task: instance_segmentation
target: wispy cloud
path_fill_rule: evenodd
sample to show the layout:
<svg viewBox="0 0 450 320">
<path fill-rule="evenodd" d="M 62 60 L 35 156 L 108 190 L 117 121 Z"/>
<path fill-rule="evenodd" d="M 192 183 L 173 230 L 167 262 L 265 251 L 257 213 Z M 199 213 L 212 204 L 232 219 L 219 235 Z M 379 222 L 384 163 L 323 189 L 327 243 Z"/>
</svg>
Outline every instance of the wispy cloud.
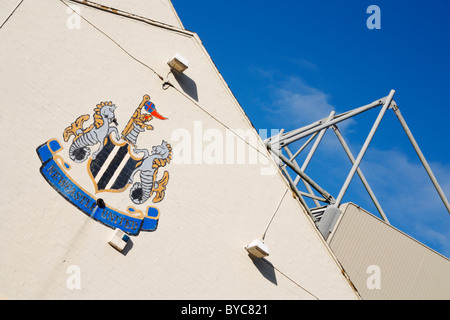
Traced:
<svg viewBox="0 0 450 320">
<path fill-rule="evenodd" d="M 404 150 L 411 145 L 384 150 L 371 145 L 362 163 L 363 172 L 376 195 L 393 226 L 444 255 L 450 256 L 450 217 L 418 158 L 411 158 Z M 288 131 L 304 126 L 328 116 L 333 109 L 337 114 L 348 110 L 340 110 L 330 102 L 332 97 L 323 91 L 308 84 L 300 77 L 289 75 L 281 75 L 274 71 L 255 68 L 251 71 L 258 73 L 260 77 L 266 80 L 265 92 L 266 102 L 261 105 L 274 127 L 284 128 Z M 339 190 L 349 170 L 349 162 L 337 139 L 324 139 L 319 148 L 320 153 L 314 156 L 313 162 L 332 167 L 323 178 L 324 167 L 312 172 L 317 180 L 333 186 L 323 185 L 328 191 Z M 433 170 L 445 194 L 450 195 L 450 163 L 430 163 Z M 371 206 L 370 200 L 361 184 L 361 190 L 350 190 L 344 200 L 354 202 L 364 207 L 364 202 Z M 359 120 L 355 119 L 342 123 L 338 126 L 344 134 L 353 128 L 352 124 Z M 357 150 L 361 148 L 360 142 L 352 142 L 350 138 L 347 142 L 351 150 Z M 373 214 L 377 215 L 376 208 L 368 208 Z M 325 137 L 334 135 L 329 131 Z M 327 159 L 320 159 L 320 154 Z M 354 180 L 359 178 L 355 175 Z"/>
<path fill-rule="evenodd" d="M 434 200 L 439 200 L 438 195 L 419 160 L 410 158 L 403 152 L 399 150 L 381 150 L 372 148 L 362 163 L 367 170 L 371 180 L 383 194 L 387 197 L 401 193 L 403 196 L 391 200 L 391 204 L 402 207 L 409 204 L 413 212 L 422 212 L 426 210 L 433 210 L 434 211 L 442 209 L 442 203 Z M 449 191 L 450 183 L 450 166 L 438 163 L 432 163 L 431 166 L 443 189 Z"/>
<path fill-rule="evenodd" d="M 387 150 L 371 149 L 369 155 L 363 162 L 364 173 L 377 196 L 391 223 L 396 227 L 439 252 L 450 257 L 450 217 L 436 190 L 419 160 L 411 158 L 399 150 Z M 445 194 L 450 194 L 450 165 L 439 163 L 429 163 Z"/>
<path fill-rule="evenodd" d="M 274 117 L 279 118 L 279 121 L 284 123 L 288 126 L 300 127 L 311 123 L 326 117 L 336 108 L 328 102 L 329 98 L 327 94 L 322 91 L 307 84 L 301 79 L 294 76 L 290 76 L 278 82 L 274 83 L 269 87 L 272 97 L 272 103 L 271 107 L 268 111 Z"/>
<path fill-rule="evenodd" d="M 408 145 L 397 149 L 384 150 L 371 146 L 362 163 L 362 168 L 365 175 L 393 226 L 446 256 L 450 256 L 450 218 L 435 189 L 418 158 L 412 158 L 402 149 L 412 147 Z M 267 94 L 270 98 L 268 103 L 262 107 L 275 125 L 290 130 L 306 125 L 326 117 L 334 110 L 338 113 L 349 110 L 340 110 L 330 103 L 331 97 L 326 93 L 319 89 L 309 85 L 299 77 L 293 76 L 281 76 L 271 71 L 261 70 L 259 75 L 268 79 Z M 337 180 L 330 182 L 336 184 L 348 173 L 349 167 L 348 159 L 336 139 L 325 139 L 320 148 L 327 159 L 313 159 L 323 164 L 334 160 L 333 168 L 343 168 L 328 171 L 329 180 Z M 450 164 L 430 163 L 445 193 L 450 195 Z M 369 200 L 363 187 L 360 191 L 349 194 L 346 200 L 364 206 L 361 202 Z M 356 119 L 344 122 L 339 126 L 344 135 L 346 130 L 350 130 Z M 347 140 L 351 150 L 359 150 L 361 146 Z M 320 181 L 326 180 L 321 177 L 316 177 Z M 333 134 L 328 131 L 327 136 Z"/>
<path fill-rule="evenodd" d="M 255 78 L 259 80 L 262 85 L 258 93 L 262 100 L 258 105 L 264 113 L 267 119 L 276 126 L 280 127 L 297 128 L 321 119 L 327 117 L 331 111 L 337 109 L 329 102 L 330 98 L 325 92 L 306 83 L 300 76 L 285 74 L 270 68 L 263 68 L 252 66 L 248 69 L 253 73 Z M 315 69 L 315 65 L 305 60 L 300 60 L 295 62 Z"/>
</svg>

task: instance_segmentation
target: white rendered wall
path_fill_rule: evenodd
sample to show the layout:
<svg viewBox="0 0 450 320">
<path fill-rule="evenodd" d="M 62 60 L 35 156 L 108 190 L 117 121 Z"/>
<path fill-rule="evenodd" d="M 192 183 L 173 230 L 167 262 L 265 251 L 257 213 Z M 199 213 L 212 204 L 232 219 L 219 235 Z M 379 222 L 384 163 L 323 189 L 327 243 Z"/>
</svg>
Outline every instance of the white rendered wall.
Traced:
<svg viewBox="0 0 450 320">
<path fill-rule="evenodd" d="M 0 200 L 0 295 L 12 299 L 358 299 L 357 295 L 315 227 L 272 162 L 259 137 L 211 61 L 196 34 L 174 27 L 168 28 L 79 5 L 82 18 L 79 28 L 69 29 L 66 21 L 73 15 L 66 7 L 74 2 L 49 0 L 35 1 L 25 0 L 0 30 L 0 127 L 1 133 Z M 165 168 L 171 175 L 164 200 L 156 205 L 161 214 L 157 231 L 132 236 L 125 254 L 114 250 L 107 242 L 113 230 L 90 218 L 60 196 L 44 179 L 39 170 L 41 164 L 35 149 L 53 137 L 64 144 L 63 159 L 71 164 L 66 153 L 70 144 L 63 143 L 62 131 L 79 116 L 91 113 L 99 101 L 113 101 L 118 107 L 115 114 L 120 126 L 124 126 L 146 93 L 168 120 L 151 120 L 155 128 L 145 136 L 150 147 L 166 139 L 174 148 L 174 159 Z M 258 149 L 256 164 L 247 157 L 245 163 L 214 164 L 207 147 L 221 139 L 226 143 L 239 132 L 250 133 L 252 146 L 245 145 L 248 153 Z M 261 237 L 275 212 L 275 216 L 266 233 L 265 242 L 271 250 L 265 261 L 251 259 L 244 248 L 250 241 Z M 189 60 L 191 65 L 184 75 L 175 77 L 166 62 L 178 51 Z M 127 191 L 120 194 L 105 194 L 106 201 L 129 201 Z M 68 282 L 73 270 L 79 271 L 80 287 L 72 288 Z M 181 155 L 180 146 L 192 146 L 191 164 Z M 92 181 L 81 176 L 78 183 L 94 194 Z M 164 22 L 179 19 L 169 10 L 163 11 L 166 17 L 156 16 Z M 15 7 L 18 1 L 2 1 L 0 9 Z M 152 0 L 164 9 L 171 6 L 170 2 Z M 164 80 L 174 85 L 163 89 Z M 74 171 L 84 168 L 71 163 Z M 186 143 L 185 137 L 191 137 L 191 144 Z"/>
</svg>

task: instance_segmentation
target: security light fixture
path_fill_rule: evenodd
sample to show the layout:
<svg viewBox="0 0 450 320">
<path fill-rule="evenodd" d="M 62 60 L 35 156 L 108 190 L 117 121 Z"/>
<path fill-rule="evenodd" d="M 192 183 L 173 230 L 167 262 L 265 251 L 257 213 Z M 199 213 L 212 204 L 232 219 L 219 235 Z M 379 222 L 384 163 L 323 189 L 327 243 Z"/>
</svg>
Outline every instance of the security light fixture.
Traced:
<svg viewBox="0 0 450 320">
<path fill-rule="evenodd" d="M 174 70 L 175 70 L 180 73 L 184 72 L 189 66 L 189 61 L 184 57 L 178 53 L 168 62 L 168 65 Z"/>
<path fill-rule="evenodd" d="M 123 231 L 117 228 L 116 228 L 113 233 L 113 234 L 108 243 L 117 250 L 121 252 L 125 247 L 127 244 L 129 240 L 129 236 Z"/>
<path fill-rule="evenodd" d="M 253 241 L 247 246 L 246 245 L 246 250 L 252 255 L 258 258 L 262 258 L 268 256 L 269 256 L 269 250 L 262 240 L 258 239 L 257 239 Z"/>
</svg>

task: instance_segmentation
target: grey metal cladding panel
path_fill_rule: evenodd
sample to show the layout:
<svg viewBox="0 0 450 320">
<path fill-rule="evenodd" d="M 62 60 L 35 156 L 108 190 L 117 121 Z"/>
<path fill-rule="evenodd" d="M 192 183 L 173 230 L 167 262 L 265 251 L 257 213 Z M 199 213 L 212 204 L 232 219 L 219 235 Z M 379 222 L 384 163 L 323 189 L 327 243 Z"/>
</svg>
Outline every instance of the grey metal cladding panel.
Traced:
<svg viewBox="0 0 450 320">
<path fill-rule="evenodd" d="M 352 281 L 364 299 L 450 299 L 450 261 L 417 241 L 353 204 L 348 204 L 343 207 L 343 215 L 329 241 L 330 246 L 341 263 Z M 367 281 L 374 273 L 368 272 L 368 266 L 375 266 L 379 267 L 381 289 L 368 289 Z"/>
</svg>

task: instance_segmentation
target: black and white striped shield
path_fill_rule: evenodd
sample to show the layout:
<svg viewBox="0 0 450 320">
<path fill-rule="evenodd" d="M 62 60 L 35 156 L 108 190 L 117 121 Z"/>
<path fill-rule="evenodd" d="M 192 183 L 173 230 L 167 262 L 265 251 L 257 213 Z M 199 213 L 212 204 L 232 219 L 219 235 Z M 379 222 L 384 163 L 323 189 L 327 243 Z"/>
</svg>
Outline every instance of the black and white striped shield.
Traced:
<svg viewBox="0 0 450 320">
<path fill-rule="evenodd" d="M 131 174 L 141 163 L 142 157 L 138 157 L 132 154 L 131 149 L 131 145 L 125 142 L 121 143 L 115 142 L 109 135 L 106 139 L 105 145 L 95 159 L 90 159 L 88 163 L 88 170 L 91 178 L 96 188 L 96 192 L 122 192 L 127 188 Z"/>
</svg>

